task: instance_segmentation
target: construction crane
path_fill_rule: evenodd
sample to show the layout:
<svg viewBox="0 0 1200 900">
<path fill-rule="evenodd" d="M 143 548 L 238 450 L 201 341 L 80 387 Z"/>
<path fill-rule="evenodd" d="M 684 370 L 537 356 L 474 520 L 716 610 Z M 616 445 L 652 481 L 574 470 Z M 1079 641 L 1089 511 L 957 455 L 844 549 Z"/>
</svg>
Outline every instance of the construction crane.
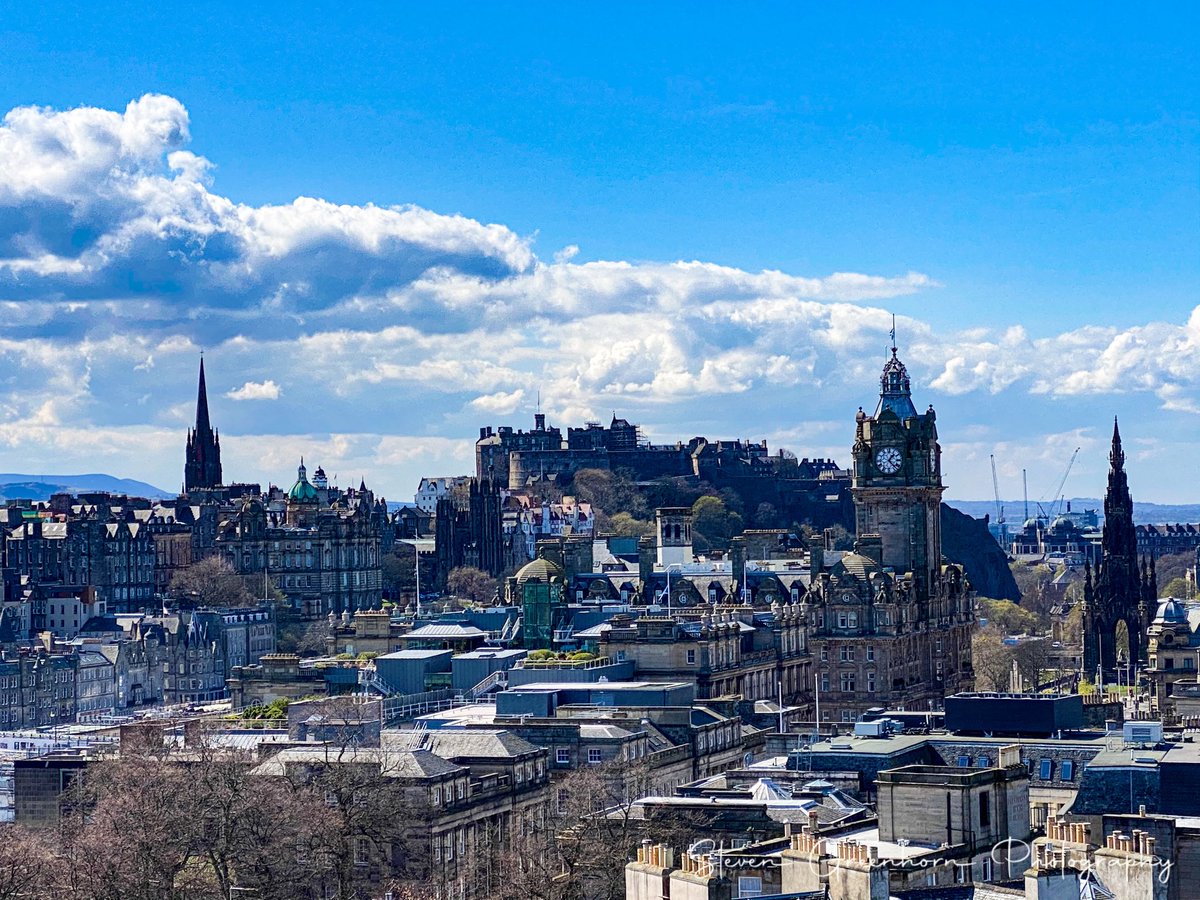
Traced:
<svg viewBox="0 0 1200 900">
<path fill-rule="evenodd" d="M 1042 502 L 1046 496 L 1036 502 L 1039 517 L 1044 518 L 1048 524 L 1059 514 L 1062 500 L 1062 493 L 1065 482 L 1081 449 L 1077 447 L 1074 451 L 1048 505 L 1043 507 Z"/>
<path fill-rule="evenodd" d="M 1005 523 L 1004 509 L 1000 497 L 998 486 L 997 469 L 994 454 L 990 456 L 995 501 L 997 512 L 997 526 L 1002 528 Z"/>
<path fill-rule="evenodd" d="M 1060 512 L 1063 499 L 1063 489 L 1066 481 L 1071 471 L 1080 449 L 1078 446 L 1074 451 L 1060 480 L 1056 489 L 1053 504 L 1053 512 L 1056 517 Z"/>
</svg>

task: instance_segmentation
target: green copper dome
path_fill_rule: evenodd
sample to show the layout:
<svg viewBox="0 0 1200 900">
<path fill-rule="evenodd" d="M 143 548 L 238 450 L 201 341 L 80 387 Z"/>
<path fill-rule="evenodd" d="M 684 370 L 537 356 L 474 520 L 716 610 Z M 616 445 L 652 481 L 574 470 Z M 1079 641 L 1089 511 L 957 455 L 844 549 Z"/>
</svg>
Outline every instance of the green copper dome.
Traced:
<svg viewBox="0 0 1200 900">
<path fill-rule="evenodd" d="M 290 501 L 305 503 L 316 503 L 319 499 L 317 490 L 307 479 L 306 469 L 302 459 L 298 469 L 298 478 L 289 491 L 288 496 Z"/>
</svg>

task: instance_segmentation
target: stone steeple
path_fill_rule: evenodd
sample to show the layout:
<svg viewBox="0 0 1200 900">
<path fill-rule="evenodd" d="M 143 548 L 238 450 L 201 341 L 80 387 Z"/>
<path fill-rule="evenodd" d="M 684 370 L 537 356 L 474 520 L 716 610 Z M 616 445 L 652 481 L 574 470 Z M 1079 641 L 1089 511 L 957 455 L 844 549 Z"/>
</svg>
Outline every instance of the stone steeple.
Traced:
<svg viewBox="0 0 1200 900">
<path fill-rule="evenodd" d="M 1091 675 L 1098 665 L 1109 672 L 1117 665 L 1117 626 L 1123 623 L 1128 636 L 1128 659 L 1133 666 L 1142 660 L 1148 614 L 1146 597 L 1151 579 L 1149 567 L 1139 561 L 1133 515 L 1133 505 L 1124 464 L 1126 459 L 1117 422 L 1114 418 L 1107 491 L 1104 500 L 1105 517 L 1101 559 L 1089 597 L 1085 588 L 1084 667 Z"/>
<path fill-rule="evenodd" d="M 198 488 L 208 488 L 220 485 L 222 481 L 219 435 L 211 426 L 207 396 L 204 362 L 201 356 L 199 372 L 195 428 L 189 429 L 186 450 L 184 488 L 188 491 Z"/>
</svg>

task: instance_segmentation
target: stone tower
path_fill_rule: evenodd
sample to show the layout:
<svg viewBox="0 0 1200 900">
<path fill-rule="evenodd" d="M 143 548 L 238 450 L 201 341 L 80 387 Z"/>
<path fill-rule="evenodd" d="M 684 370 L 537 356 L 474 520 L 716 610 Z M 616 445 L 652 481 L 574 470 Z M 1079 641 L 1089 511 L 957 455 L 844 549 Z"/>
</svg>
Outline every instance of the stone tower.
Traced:
<svg viewBox="0 0 1200 900">
<path fill-rule="evenodd" d="M 1107 673 L 1117 666 L 1117 627 L 1124 622 L 1128 633 L 1129 664 L 1133 667 L 1144 661 L 1145 635 L 1156 600 L 1154 567 L 1139 563 L 1133 517 L 1133 504 L 1124 467 L 1125 459 L 1118 424 L 1114 419 L 1107 492 L 1104 501 L 1105 518 L 1102 542 L 1102 556 L 1093 582 L 1090 570 L 1086 573 L 1082 627 L 1084 636 L 1084 668 L 1092 676 L 1100 665 Z"/>
<path fill-rule="evenodd" d="M 663 568 L 688 565 L 693 562 L 692 519 L 692 511 L 690 507 L 681 508 L 662 508 L 656 509 L 657 564 Z"/>
<path fill-rule="evenodd" d="M 222 471 L 220 453 L 219 433 L 212 428 L 210 422 L 206 388 L 204 362 L 202 357 L 200 363 L 195 427 L 189 430 L 186 449 L 184 487 L 186 492 L 198 488 L 216 487 L 222 483 Z"/>
<path fill-rule="evenodd" d="M 853 721 L 873 707 L 929 709 L 939 706 L 945 695 L 972 688 L 971 635 L 974 624 L 972 590 L 962 568 L 941 560 L 940 501 L 944 490 L 934 409 L 918 414 L 912 402 L 909 376 L 893 345 L 881 375 L 879 402 L 872 416 L 857 410 L 851 490 L 856 512 L 855 551 L 839 555 L 812 550 L 812 584 L 806 596 L 811 623 L 809 645 L 814 657 L 814 672 L 821 695 L 821 720 Z"/>
<path fill-rule="evenodd" d="M 934 409 L 918 414 L 912 402 L 910 378 L 894 346 L 882 372 L 880 396 L 874 415 L 869 417 L 860 408 L 858 412 L 851 487 L 861 551 L 883 567 L 899 572 L 912 572 L 919 591 L 928 594 L 937 580 L 941 558 L 940 507 L 943 488 Z"/>
</svg>

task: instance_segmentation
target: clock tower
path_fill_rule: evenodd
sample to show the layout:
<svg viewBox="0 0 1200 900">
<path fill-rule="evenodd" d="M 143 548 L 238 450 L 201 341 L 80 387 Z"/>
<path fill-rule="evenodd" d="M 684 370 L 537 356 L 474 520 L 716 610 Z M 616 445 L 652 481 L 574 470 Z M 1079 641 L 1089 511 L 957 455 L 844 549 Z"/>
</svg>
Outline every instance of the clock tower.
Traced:
<svg viewBox="0 0 1200 900">
<path fill-rule="evenodd" d="M 859 552 L 898 574 L 911 572 L 917 598 L 930 596 L 939 580 L 941 561 L 940 504 L 944 490 L 934 409 L 919 414 L 912 403 L 910 378 L 894 346 L 881 374 L 879 401 L 872 417 L 859 408 L 856 423 L 851 490 L 855 507 Z"/>
</svg>

